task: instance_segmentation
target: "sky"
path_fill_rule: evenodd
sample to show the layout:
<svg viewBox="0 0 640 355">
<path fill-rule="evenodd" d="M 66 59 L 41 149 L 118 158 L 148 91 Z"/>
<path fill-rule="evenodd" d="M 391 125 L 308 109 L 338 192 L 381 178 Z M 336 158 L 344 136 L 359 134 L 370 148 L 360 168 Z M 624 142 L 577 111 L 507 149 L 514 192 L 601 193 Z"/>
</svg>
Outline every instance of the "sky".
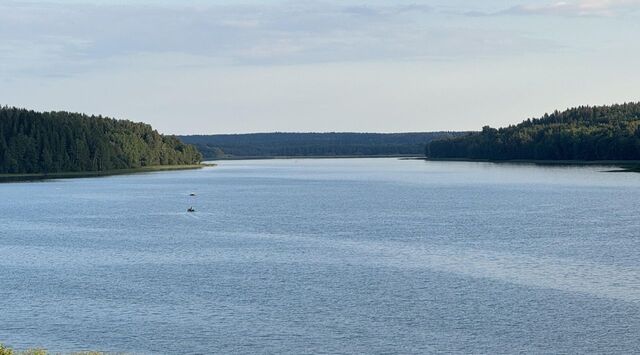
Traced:
<svg viewBox="0 0 640 355">
<path fill-rule="evenodd" d="M 477 130 L 486 125 L 500 127 L 569 107 L 640 101 L 640 0 L 413 0 L 332 1 L 234 0 L 0 0 L 0 105 L 17 106 L 41 111 L 62 110 L 95 114 L 150 123 L 164 134 L 205 134 L 285 131 L 290 132 L 392 132 L 454 130 Z"/>
</svg>

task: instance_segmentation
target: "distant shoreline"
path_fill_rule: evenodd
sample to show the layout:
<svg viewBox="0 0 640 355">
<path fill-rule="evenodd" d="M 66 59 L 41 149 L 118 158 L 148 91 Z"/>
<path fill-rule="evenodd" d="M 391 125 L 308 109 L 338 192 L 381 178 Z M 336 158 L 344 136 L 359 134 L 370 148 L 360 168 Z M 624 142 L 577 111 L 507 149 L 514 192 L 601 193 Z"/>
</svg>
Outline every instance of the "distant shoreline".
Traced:
<svg viewBox="0 0 640 355">
<path fill-rule="evenodd" d="M 420 159 L 421 156 L 414 154 L 398 154 L 394 155 L 330 155 L 308 156 L 238 156 L 215 158 L 208 158 L 204 160 L 209 161 L 223 161 L 246 160 L 264 160 L 287 159 L 345 159 L 368 158 L 411 158 Z"/>
<path fill-rule="evenodd" d="M 38 174 L 0 174 L 0 183 L 34 181 L 38 181 L 56 179 L 85 178 L 92 177 L 101 177 L 117 175 L 122 175 L 155 172 L 199 169 L 210 166 L 215 166 L 215 164 L 211 164 L 203 163 L 204 164 L 182 165 L 168 165 L 150 166 L 138 168 L 101 171 L 71 172 L 46 173 Z"/>
<path fill-rule="evenodd" d="M 526 164 L 554 166 L 591 166 L 614 167 L 620 168 L 617 170 L 609 170 L 605 172 L 640 172 L 640 160 L 596 160 L 592 161 L 580 160 L 529 160 L 525 159 L 507 160 L 472 159 L 466 158 L 435 158 L 421 157 L 416 160 L 452 162 L 481 162 L 501 164 Z"/>
</svg>

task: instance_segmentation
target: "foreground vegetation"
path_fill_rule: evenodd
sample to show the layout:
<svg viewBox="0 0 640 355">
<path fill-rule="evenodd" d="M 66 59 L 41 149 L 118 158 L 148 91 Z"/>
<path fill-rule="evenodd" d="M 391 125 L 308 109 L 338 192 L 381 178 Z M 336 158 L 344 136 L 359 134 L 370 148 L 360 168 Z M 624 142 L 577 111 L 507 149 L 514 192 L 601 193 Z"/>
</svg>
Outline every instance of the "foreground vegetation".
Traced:
<svg viewBox="0 0 640 355">
<path fill-rule="evenodd" d="M 54 355 L 54 353 L 50 353 L 45 349 L 41 349 L 37 348 L 38 349 L 19 350 L 15 350 L 0 343 L 0 355 Z M 88 352 L 75 352 L 68 355 L 106 355 L 106 353 L 100 352 L 86 351 Z"/>
<path fill-rule="evenodd" d="M 179 138 L 186 143 L 195 145 L 206 159 L 227 159 L 281 157 L 352 157 L 375 156 L 415 156 L 423 154 L 425 145 L 432 140 L 459 136 L 463 134 L 458 132 L 429 132 L 425 133 L 401 133 L 391 134 L 369 133 L 266 133 L 252 134 L 179 136 Z"/>
<path fill-rule="evenodd" d="M 48 112 L 42 113 L 18 108 L 0 107 L 0 173 L 9 174 L 49 174 L 56 173 L 110 171 L 121 169 L 134 169 L 151 166 L 172 165 L 190 165 L 199 163 L 202 157 L 195 147 L 183 143 L 175 137 L 161 135 L 147 124 L 67 112 Z"/>
<path fill-rule="evenodd" d="M 619 105 L 594 107 L 583 106 L 549 114 L 537 119 L 529 119 L 517 125 L 496 129 L 486 126 L 481 131 L 450 139 L 434 141 L 427 146 L 426 154 L 428 158 L 500 160 L 535 160 L 539 161 L 558 160 L 575 162 L 580 161 L 640 161 L 640 103 L 628 103 Z"/>
</svg>

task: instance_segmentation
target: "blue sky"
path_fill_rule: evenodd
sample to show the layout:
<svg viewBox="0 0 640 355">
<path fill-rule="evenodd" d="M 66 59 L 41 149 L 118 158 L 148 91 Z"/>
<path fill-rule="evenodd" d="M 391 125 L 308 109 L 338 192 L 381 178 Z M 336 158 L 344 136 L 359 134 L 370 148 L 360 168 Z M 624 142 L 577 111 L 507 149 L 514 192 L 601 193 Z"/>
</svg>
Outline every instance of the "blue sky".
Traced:
<svg viewBox="0 0 640 355">
<path fill-rule="evenodd" d="M 479 129 L 483 125 L 501 126 L 570 106 L 640 100 L 640 72 L 637 68 L 640 57 L 640 0 L 602 0 L 372 1 L 263 1 L 185 0 L 89 1 L 73 0 L 0 1 L 0 104 L 44 110 L 66 110 L 107 115 L 150 123 L 164 133 L 225 133 L 279 131 L 365 131 L 384 132 Z"/>
</svg>

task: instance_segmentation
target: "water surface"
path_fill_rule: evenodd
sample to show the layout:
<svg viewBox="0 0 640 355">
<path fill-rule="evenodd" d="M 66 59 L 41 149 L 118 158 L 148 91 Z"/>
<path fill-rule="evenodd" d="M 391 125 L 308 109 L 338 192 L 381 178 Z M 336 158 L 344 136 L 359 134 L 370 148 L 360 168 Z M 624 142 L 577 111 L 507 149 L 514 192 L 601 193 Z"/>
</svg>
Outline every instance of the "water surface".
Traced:
<svg viewBox="0 0 640 355">
<path fill-rule="evenodd" d="M 433 352 L 484 353 L 640 353 L 640 173 L 604 173 L 605 167 L 556 167 L 384 159 L 348 159 L 344 160 L 279 160 L 223 162 L 217 167 L 200 170 L 0 185 L 0 341 L 19 348 L 45 346 L 54 351 L 91 349 L 137 353 L 418 353 Z M 198 212 L 185 213 L 192 204 Z"/>
</svg>

